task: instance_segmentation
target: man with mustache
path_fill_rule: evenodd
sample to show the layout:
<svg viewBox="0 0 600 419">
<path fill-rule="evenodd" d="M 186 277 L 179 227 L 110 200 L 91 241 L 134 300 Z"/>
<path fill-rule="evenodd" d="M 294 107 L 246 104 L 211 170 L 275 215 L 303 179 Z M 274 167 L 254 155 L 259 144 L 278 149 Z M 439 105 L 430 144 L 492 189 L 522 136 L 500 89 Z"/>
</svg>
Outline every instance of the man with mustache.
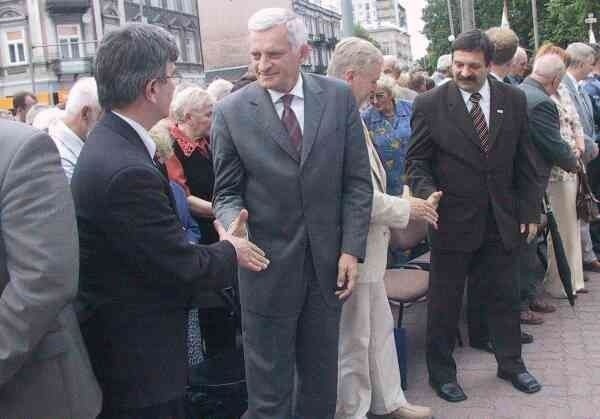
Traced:
<svg viewBox="0 0 600 419">
<path fill-rule="evenodd" d="M 417 197 L 426 198 L 437 190 L 444 192 L 438 207 L 439 221 L 437 230 L 430 229 L 431 249 L 431 269 L 428 308 L 427 343 L 427 360 L 430 383 L 440 397 L 451 402 L 464 401 L 467 397 L 457 381 L 456 365 L 452 356 L 465 282 L 469 277 L 469 288 L 482 299 L 487 309 L 490 333 L 498 365 L 497 377 L 510 381 L 518 390 L 528 393 L 538 392 L 541 386 L 527 370 L 521 357 L 517 263 L 520 243 L 535 236 L 540 215 L 539 205 L 543 190 L 536 168 L 538 155 L 529 137 L 525 95 L 521 91 L 488 76 L 494 46 L 486 35 L 478 29 L 461 34 L 452 44 L 454 81 L 419 96 L 415 101 L 412 122 L 412 137 L 407 156 L 407 182 Z"/>
</svg>

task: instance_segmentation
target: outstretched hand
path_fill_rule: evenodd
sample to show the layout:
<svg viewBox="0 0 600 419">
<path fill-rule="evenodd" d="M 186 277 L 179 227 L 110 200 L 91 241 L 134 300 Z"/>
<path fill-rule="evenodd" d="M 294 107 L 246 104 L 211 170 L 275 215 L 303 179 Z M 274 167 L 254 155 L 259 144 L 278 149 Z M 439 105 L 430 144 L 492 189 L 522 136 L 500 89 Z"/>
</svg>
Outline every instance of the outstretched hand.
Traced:
<svg viewBox="0 0 600 419">
<path fill-rule="evenodd" d="M 253 243 L 246 239 L 246 222 L 248 218 L 248 210 L 242 209 L 239 215 L 231 224 L 227 231 L 217 219 L 213 223 L 221 241 L 229 241 L 234 247 L 236 252 L 238 265 L 244 268 L 256 272 L 266 270 L 270 262 L 266 257 L 265 252 Z"/>
<path fill-rule="evenodd" d="M 404 188 L 402 198 L 408 200 L 410 207 L 410 221 L 424 221 L 432 225 L 436 230 L 438 220 L 437 207 L 442 194 L 442 192 L 438 191 L 431 194 L 429 198 L 425 200 L 411 196 L 409 187 L 405 184 Z"/>
</svg>

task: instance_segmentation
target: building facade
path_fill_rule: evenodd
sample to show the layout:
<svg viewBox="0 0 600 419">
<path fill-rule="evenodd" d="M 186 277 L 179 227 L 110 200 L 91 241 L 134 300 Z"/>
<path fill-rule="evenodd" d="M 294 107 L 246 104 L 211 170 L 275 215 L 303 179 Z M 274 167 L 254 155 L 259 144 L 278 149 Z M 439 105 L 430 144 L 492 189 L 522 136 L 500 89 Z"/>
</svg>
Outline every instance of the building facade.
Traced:
<svg viewBox="0 0 600 419">
<path fill-rule="evenodd" d="M 218 77 L 235 81 L 246 70 L 250 60 L 249 51 L 247 22 L 251 15 L 262 8 L 269 7 L 279 7 L 291 9 L 303 18 L 308 30 L 309 42 L 312 47 L 312 52 L 304 67 L 305 71 L 320 73 L 325 73 L 330 58 L 336 43 L 340 39 L 341 23 L 341 14 L 308 0 L 230 0 L 226 2 L 216 1 L 199 1 L 199 13 L 201 25 L 201 35 L 203 42 L 204 62 L 206 69 L 206 82 Z"/>
<path fill-rule="evenodd" d="M 179 69 L 184 78 L 201 80 L 203 71 L 201 42 L 197 4 L 195 0 L 143 0 L 136 2 L 121 0 L 9 0 L 0 2 L 0 91 L 0 97 L 9 97 L 21 90 L 34 91 L 41 102 L 55 103 L 58 96 L 65 93 L 78 77 L 92 75 L 95 51 L 104 34 L 128 22 L 145 22 L 160 25 L 174 35 L 180 48 Z M 7 99 L 0 107 L 7 107 Z"/>
<path fill-rule="evenodd" d="M 409 66 L 412 62 L 412 52 L 410 44 L 410 35 L 408 35 L 406 10 L 398 0 L 353 0 L 354 20 L 366 29 L 376 42 L 380 44 L 383 54 L 397 56 L 402 65 Z"/>
</svg>

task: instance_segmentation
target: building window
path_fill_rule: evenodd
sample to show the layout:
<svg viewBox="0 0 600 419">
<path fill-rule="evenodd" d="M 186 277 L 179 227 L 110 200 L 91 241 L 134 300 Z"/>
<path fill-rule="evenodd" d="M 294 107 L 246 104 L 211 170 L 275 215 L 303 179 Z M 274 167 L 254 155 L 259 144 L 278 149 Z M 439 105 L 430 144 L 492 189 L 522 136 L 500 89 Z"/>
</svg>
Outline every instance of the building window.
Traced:
<svg viewBox="0 0 600 419">
<path fill-rule="evenodd" d="M 179 53 L 177 60 L 178 62 L 182 62 L 183 60 L 182 47 L 181 42 L 181 38 L 179 32 L 180 31 L 171 30 L 173 31 L 170 31 L 175 38 L 176 43 Z"/>
<path fill-rule="evenodd" d="M 60 57 L 64 59 L 67 58 L 79 58 L 82 56 L 81 45 L 80 29 L 79 25 L 56 25 L 58 42 L 60 45 Z"/>
<path fill-rule="evenodd" d="M 186 58 L 187 62 L 197 62 L 196 57 L 196 51 L 194 39 L 194 35 L 190 33 L 187 33 L 185 37 L 185 42 Z"/>
<path fill-rule="evenodd" d="M 184 11 L 183 4 L 183 0 L 176 0 L 175 2 L 176 10 L 181 12 Z"/>
<path fill-rule="evenodd" d="M 26 64 L 27 60 L 25 50 L 24 31 L 25 30 L 21 29 L 6 31 L 5 34 L 7 48 L 8 58 L 8 63 L 12 65 Z"/>
</svg>

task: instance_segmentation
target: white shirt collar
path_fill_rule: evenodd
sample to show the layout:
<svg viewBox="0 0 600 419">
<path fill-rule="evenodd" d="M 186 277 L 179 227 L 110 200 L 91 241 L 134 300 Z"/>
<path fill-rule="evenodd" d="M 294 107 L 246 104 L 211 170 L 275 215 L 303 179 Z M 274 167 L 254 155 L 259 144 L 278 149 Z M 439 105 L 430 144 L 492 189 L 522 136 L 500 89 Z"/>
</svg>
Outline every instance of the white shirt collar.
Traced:
<svg viewBox="0 0 600 419">
<path fill-rule="evenodd" d="M 486 77 L 485 83 L 479 91 L 481 95 L 481 102 L 487 103 L 490 99 L 490 89 L 489 82 Z M 468 104 L 470 100 L 472 93 L 470 93 L 464 90 L 459 88 L 465 104 Z"/>
<path fill-rule="evenodd" d="M 497 79 L 499 81 L 503 82 L 503 78 L 502 80 L 496 73 L 492 72 L 490 72 L 490 75 Z"/>
<path fill-rule="evenodd" d="M 52 123 L 49 128 L 49 134 L 55 141 L 59 141 L 68 149 L 75 155 L 78 156 L 84 144 L 83 140 L 69 127 L 65 124 L 63 120 L 58 119 Z"/>
<path fill-rule="evenodd" d="M 156 145 L 150 136 L 147 130 L 140 124 L 132 119 L 131 119 L 120 114 L 113 110 L 112 112 L 116 115 L 122 119 L 132 127 L 136 132 L 146 147 L 151 159 L 154 159 L 155 154 L 156 150 Z"/>
<path fill-rule="evenodd" d="M 278 102 L 285 94 L 290 94 L 297 98 L 304 99 L 303 88 L 303 82 L 302 75 L 300 72 L 298 75 L 298 79 L 294 87 L 287 93 L 283 93 L 270 89 L 268 89 L 271 99 L 274 104 Z"/>
<path fill-rule="evenodd" d="M 576 88 L 580 85 L 579 84 L 575 78 L 576 77 L 572 76 L 567 70 L 566 74 L 569 78 L 573 84 Z"/>
</svg>

